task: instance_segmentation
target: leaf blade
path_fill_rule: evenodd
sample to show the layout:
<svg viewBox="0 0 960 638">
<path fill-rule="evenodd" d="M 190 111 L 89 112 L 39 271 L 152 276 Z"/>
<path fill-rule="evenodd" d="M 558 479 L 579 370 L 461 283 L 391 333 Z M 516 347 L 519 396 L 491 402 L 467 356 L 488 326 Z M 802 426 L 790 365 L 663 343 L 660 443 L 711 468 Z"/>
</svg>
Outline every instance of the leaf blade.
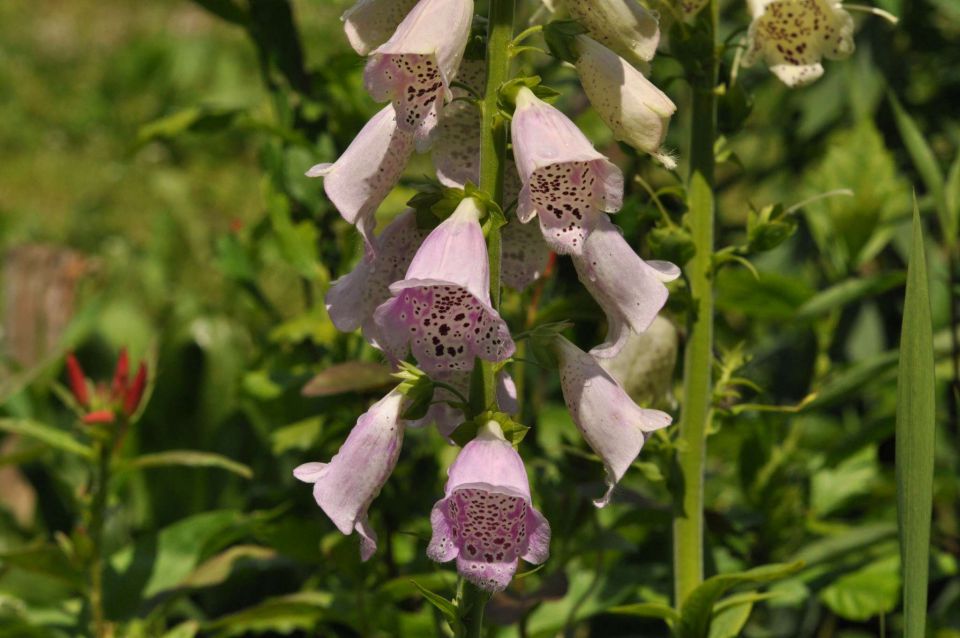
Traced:
<svg viewBox="0 0 960 638">
<path fill-rule="evenodd" d="M 935 397 L 934 357 L 931 315 L 922 228 L 915 201 L 913 221 L 913 240 L 906 288 L 904 313 L 901 336 L 897 392 L 896 438 L 896 470 L 899 524 L 903 577 L 904 628 L 906 638 L 924 636 L 926 617 L 934 453 Z"/>
</svg>

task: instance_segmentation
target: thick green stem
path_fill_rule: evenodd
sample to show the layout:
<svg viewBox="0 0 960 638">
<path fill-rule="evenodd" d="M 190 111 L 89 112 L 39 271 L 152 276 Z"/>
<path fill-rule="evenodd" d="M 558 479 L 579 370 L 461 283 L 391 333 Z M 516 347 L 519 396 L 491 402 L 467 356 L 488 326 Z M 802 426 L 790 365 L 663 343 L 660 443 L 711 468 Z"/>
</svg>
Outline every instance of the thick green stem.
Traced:
<svg viewBox="0 0 960 638">
<path fill-rule="evenodd" d="M 718 67 L 715 46 L 710 46 L 708 59 L 700 59 L 700 71 L 689 78 L 692 89 L 692 125 L 689 151 L 690 169 L 688 186 L 689 224 L 697 252 L 684 268 L 689 283 L 693 306 L 693 314 L 685 351 L 682 413 L 679 436 L 683 447 L 678 457 L 682 479 L 682 500 L 677 509 L 674 522 L 674 561 L 676 605 L 680 606 L 686 598 L 703 580 L 704 551 L 703 500 L 704 469 L 706 454 L 706 438 L 711 417 L 714 303 L 712 285 L 712 258 L 714 247 L 714 145 L 716 134 L 716 88 Z M 702 11 L 708 12 L 705 22 L 710 42 L 715 43 L 717 20 L 717 1 L 712 0 Z"/>
<path fill-rule="evenodd" d="M 481 146 L 480 151 L 480 189 L 490 195 L 497 204 L 503 207 L 503 181 L 507 143 L 507 125 L 498 114 L 498 94 L 500 86 L 509 79 L 510 65 L 509 47 L 514 31 L 514 0 L 489 0 L 487 55 L 487 70 L 482 106 Z M 479 638 L 482 634 L 482 618 L 488 595 L 469 583 L 464 583 L 459 600 L 459 606 L 461 610 L 462 634 L 465 638 Z M 491 301 L 495 309 L 499 307 L 501 283 L 501 234 L 499 228 L 492 228 L 487 236 L 489 260 Z M 483 383 L 482 393 L 484 406 L 496 408 L 496 387 L 494 365 L 488 361 L 481 362 Z"/>
</svg>

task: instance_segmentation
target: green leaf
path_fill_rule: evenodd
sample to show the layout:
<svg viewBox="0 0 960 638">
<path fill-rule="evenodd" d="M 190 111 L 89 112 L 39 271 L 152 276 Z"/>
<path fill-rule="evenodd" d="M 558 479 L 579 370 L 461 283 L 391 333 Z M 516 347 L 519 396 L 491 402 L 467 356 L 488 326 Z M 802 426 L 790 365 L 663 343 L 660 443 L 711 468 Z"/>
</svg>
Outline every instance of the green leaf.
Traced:
<svg viewBox="0 0 960 638">
<path fill-rule="evenodd" d="M 187 588 L 194 589 L 215 586 L 227 580 L 237 562 L 247 559 L 260 560 L 266 560 L 274 558 L 277 554 L 274 549 L 257 545 L 236 545 L 208 559 L 198 566 L 179 583 L 178 588 Z"/>
<path fill-rule="evenodd" d="M 1 418 L 0 423 L 0 431 L 18 434 L 35 439 L 51 447 L 73 454 L 88 458 L 93 458 L 93 452 L 90 447 L 79 442 L 66 431 L 35 421 L 27 419 L 21 419 Z"/>
<path fill-rule="evenodd" d="M 743 584 L 757 584 L 782 579 L 800 570 L 804 566 L 802 562 L 766 565 L 742 572 L 718 575 L 707 579 L 689 594 L 681 608 L 681 616 L 677 629 L 677 638 L 708 638 L 715 604 L 720 597 L 733 587 Z"/>
<path fill-rule="evenodd" d="M 220 132 L 231 128 L 242 113 L 242 109 L 205 106 L 195 106 L 184 109 L 141 126 L 137 135 L 137 145 L 141 146 L 155 140 L 168 140 L 189 132 Z"/>
<path fill-rule="evenodd" d="M 753 608 L 753 601 L 748 600 L 734 605 L 726 606 L 716 611 L 711 623 L 709 634 L 709 638 L 736 638 L 740 633 L 748 621 Z"/>
<path fill-rule="evenodd" d="M 896 433 L 896 470 L 899 524 L 904 583 L 904 625 L 907 638 L 925 636 L 933 481 L 935 424 L 935 393 L 934 358 L 931 314 L 922 227 L 917 207 L 914 201 L 912 249 L 908 271 L 901 339 L 897 392 Z"/>
<path fill-rule="evenodd" d="M 866 277 L 856 277 L 848 279 L 817 293 L 803 304 L 797 311 L 796 319 L 810 319 L 821 315 L 867 297 L 877 295 L 900 285 L 905 281 L 905 272 L 888 272 Z"/>
<path fill-rule="evenodd" d="M 202 560 L 230 544 L 232 538 L 245 533 L 250 520 L 238 512 L 227 510 L 218 510 L 190 516 L 162 529 L 156 534 L 147 535 L 109 556 L 104 582 L 108 613 L 115 615 L 131 613 L 144 601 L 166 590 L 174 589 L 195 570 Z"/>
<path fill-rule="evenodd" d="M 268 599 L 258 604 L 207 623 L 204 627 L 205 631 L 218 631 L 217 636 L 223 637 L 274 632 L 281 634 L 289 634 L 299 630 L 315 635 L 313 630 L 326 614 L 333 601 L 333 596 L 326 592 L 301 592 Z"/>
<path fill-rule="evenodd" d="M 869 564 L 859 570 L 843 575 L 820 592 L 820 599 L 835 613 L 845 619 L 862 622 L 882 614 L 890 613 L 896 608 L 900 588 L 899 559 L 896 555 Z M 906 635 L 915 635 L 908 631 Z M 904 627 L 912 627 L 909 623 Z"/>
<path fill-rule="evenodd" d="M 948 218 L 944 199 L 945 187 L 943 175 L 933 152 L 916 123 L 902 106 L 895 96 L 891 93 L 889 98 L 894 114 L 896 124 L 915 168 L 935 202 L 941 224 L 946 237 L 955 237 L 956 231 Z"/>
<path fill-rule="evenodd" d="M 946 213 L 946 219 L 941 219 L 941 223 L 945 223 L 948 225 L 941 228 L 941 232 L 944 238 L 955 238 L 960 230 L 960 153 L 959 151 L 949 170 L 945 184 L 944 201 L 944 206 Z"/>
<path fill-rule="evenodd" d="M 660 603 L 648 602 L 614 606 L 607 610 L 609 613 L 621 615 L 663 619 L 671 626 L 680 620 L 680 614 L 670 606 Z"/>
<path fill-rule="evenodd" d="M 315 376 L 303 387 L 302 394 L 309 397 L 324 397 L 353 392 L 360 393 L 370 392 L 382 389 L 395 382 L 388 367 L 378 363 L 358 361 L 350 361 L 326 368 Z"/>
<path fill-rule="evenodd" d="M 119 471 L 132 471 L 160 467 L 177 466 L 220 468 L 248 479 L 253 478 L 253 472 L 248 466 L 218 454 L 194 450 L 172 450 L 150 454 L 142 455 L 121 464 Z"/>
<path fill-rule="evenodd" d="M 545 25 L 543 29 L 543 36 L 551 55 L 561 60 L 572 64 L 576 62 L 579 57 L 576 41 L 576 36 L 587 32 L 586 28 L 576 21 L 570 20 L 554 20 Z"/>
<path fill-rule="evenodd" d="M 420 592 L 428 602 L 441 612 L 444 618 L 452 627 L 456 628 L 459 622 L 459 617 L 457 608 L 451 601 L 440 595 L 433 592 L 412 579 L 410 581 Z"/>
</svg>

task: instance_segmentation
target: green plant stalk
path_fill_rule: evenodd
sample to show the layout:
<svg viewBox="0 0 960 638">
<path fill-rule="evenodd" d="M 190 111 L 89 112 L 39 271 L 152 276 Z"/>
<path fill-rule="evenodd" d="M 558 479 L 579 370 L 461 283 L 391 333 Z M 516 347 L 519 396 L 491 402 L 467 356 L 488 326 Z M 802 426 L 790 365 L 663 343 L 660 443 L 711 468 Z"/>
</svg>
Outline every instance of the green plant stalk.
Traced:
<svg viewBox="0 0 960 638">
<path fill-rule="evenodd" d="M 896 470 L 901 559 L 903 578 L 904 638 L 922 638 L 925 634 L 930 548 L 931 513 L 933 497 L 935 418 L 935 390 L 934 355 L 931 315 L 922 231 L 919 215 L 915 206 L 913 222 L 913 240 L 908 273 L 900 347 L 897 396 L 896 435 Z"/>
<path fill-rule="evenodd" d="M 103 638 L 109 634 L 103 606 L 103 531 L 106 513 L 110 476 L 112 454 L 117 435 L 121 428 L 114 428 L 109 436 L 98 444 L 97 455 L 97 463 L 93 481 L 88 533 L 91 541 L 91 551 L 88 564 L 89 592 L 89 602 L 91 617 L 91 633 L 97 638 Z"/>
<path fill-rule="evenodd" d="M 481 106 L 482 118 L 480 156 L 480 189 L 490 195 L 494 202 L 503 207 L 503 182 L 507 144 L 507 124 L 498 113 L 498 95 L 500 86 L 509 79 L 510 69 L 509 45 L 513 37 L 514 25 L 514 0 L 489 0 L 487 54 L 487 68 L 483 99 Z M 489 595 L 468 582 L 464 582 L 459 596 L 458 607 L 461 611 L 461 635 L 465 638 L 479 638 L 482 634 L 483 613 Z M 499 308 L 501 285 L 501 229 L 492 227 L 487 237 L 489 264 L 491 301 L 494 308 Z M 495 373 L 494 366 L 491 362 L 481 361 L 483 405 L 497 408 Z"/>
<path fill-rule="evenodd" d="M 715 87 L 717 82 L 718 62 L 714 45 L 708 58 L 701 61 L 701 71 L 689 79 L 692 89 L 692 124 L 689 150 L 688 221 L 697 252 L 684 268 L 691 294 L 693 315 L 685 351 L 682 412 L 679 433 L 682 449 L 678 456 L 682 482 L 682 500 L 675 511 L 673 556 L 676 604 L 678 609 L 690 593 L 702 582 L 704 558 L 703 492 L 706 438 L 711 418 L 714 302 L 712 286 L 712 257 L 714 250 L 714 150 L 717 110 Z M 718 14 L 717 1 L 712 0 L 703 10 L 709 13 L 707 23 L 710 41 L 715 42 Z"/>
</svg>

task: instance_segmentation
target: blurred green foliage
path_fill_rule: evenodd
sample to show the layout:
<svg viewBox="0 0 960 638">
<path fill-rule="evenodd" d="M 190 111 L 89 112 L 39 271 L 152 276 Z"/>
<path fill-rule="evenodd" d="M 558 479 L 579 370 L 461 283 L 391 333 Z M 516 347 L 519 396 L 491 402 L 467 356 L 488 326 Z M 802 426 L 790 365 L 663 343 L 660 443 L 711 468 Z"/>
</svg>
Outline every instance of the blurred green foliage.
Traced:
<svg viewBox="0 0 960 638">
<path fill-rule="evenodd" d="M 440 614 L 421 596 L 420 587 L 449 596 L 456 579 L 424 556 L 430 510 L 455 452 L 432 428 L 408 433 L 400 463 L 371 512 L 382 546 L 374 560 L 361 565 L 354 537 L 341 537 L 290 473 L 298 463 L 330 457 L 377 391 L 378 356 L 359 336 L 337 334 L 322 305 L 324 291 L 359 258 L 359 240 L 323 197 L 320 182 L 302 177 L 309 166 L 338 156 L 376 107 L 362 90 L 362 61 L 347 46 L 338 18 L 347 2 L 318 0 L 9 1 L 0 4 L 0 249 L 38 243 L 79 252 L 86 262 L 70 330 L 41 359 L 20 362 L 10 354 L 17 326 L 6 323 L 0 393 L 6 431 L 21 432 L 0 449 L 0 470 L 17 471 L 20 480 L 2 483 L 6 498 L 33 500 L 26 517 L 0 507 L 0 636 L 76 636 L 84 582 L 73 559 L 85 540 L 75 524 L 86 498 L 86 462 L 62 438 L 84 441 L 55 391 L 65 350 L 74 348 L 92 376 L 107 378 L 118 348 L 156 355 L 156 384 L 149 406 L 121 451 L 132 467 L 116 476 L 107 525 L 107 613 L 121 635 L 178 637 L 247 635 L 442 636 Z M 858 15 L 857 53 L 807 89 L 788 91 L 763 68 L 740 69 L 737 91 L 720 102 L 724 140 L 718 172 L 721 245 L 735 245 L 756 272 L 724 260 L 716 276 L 719 351 L 716 432 L 711 436 L 706 495 L 709 573 L 739 572 L 761 564 L 803 562 L 803 567 L 755 597 L 725 592 L 742 581 L 724 582 L 703 604 L 719 612 L 710 636 L 856 637 L 898 634 L 900 589 L 893 449 L 897 350 L 913 188 L 927 231 L 939 399 L 929 626 L 938 638 L 960 637 L 958 400 L 947 386 L 955 346 L 949 250 L 957 260 L 957 238 L 942 234 L 937 197 L 906 144 L 886 94 L 898 96 L 948 184 L 960 147 L 960 11 L 952 0 L 883 1 L 878 4 L 903 18 L 897 27 Z M 671 437 L 656 436 L 608 509 L 596 511 L 589 500 L 601 492 L 602 468 L 579 439 L 552 378 L 530 365 L 521 381 L 528 465 L 537 501 L 554 528 L 551 560 L 490 603 L 488 617 L 497 636 L 666 636 L 659 614 L 670 592 Z M 592 112 L 570 98 L 562 104 L 597 143 L 660 194 L 669 226 L 638 181 L 628 182 L 628 202 L 617 220 L 640 251 L 663 259 L 684 251 L 681 194 L 668 174 L 615 145 Z M 567 262 L 543 287 L 537 321 L 576 320 L 578 337 L 588 343 L 604 328 Z M 688 136 L 688 101 L 675 60 L 654 64 L 654 78 L 680 105 L 666 145 L 678 148 Z M 330 393 L 301 391 L 314 375 L 351 359 L 370 365 Z M 432 172 L 426 156 L 416 156 L 402 185 L 381 208 L 384 219 L 402 210 L 416 179 Z M 571 72 L 532 56 L 525 64 L 559 90 L 574 86 Z M 528 325 L 529 295 L 508 294 L 504 312 L 515 329 Z M 741 3 L 723 2 L 723 35 L 735 36 L 748 19 Z M 158 457 L 172 449 L 214 454 L 235 464 L 200 456 Z M 685 305 L 682 288 L 670 300 L 676 317 Z M 803 203 L 837 188 L 853 192 Z"/>
</svg>

